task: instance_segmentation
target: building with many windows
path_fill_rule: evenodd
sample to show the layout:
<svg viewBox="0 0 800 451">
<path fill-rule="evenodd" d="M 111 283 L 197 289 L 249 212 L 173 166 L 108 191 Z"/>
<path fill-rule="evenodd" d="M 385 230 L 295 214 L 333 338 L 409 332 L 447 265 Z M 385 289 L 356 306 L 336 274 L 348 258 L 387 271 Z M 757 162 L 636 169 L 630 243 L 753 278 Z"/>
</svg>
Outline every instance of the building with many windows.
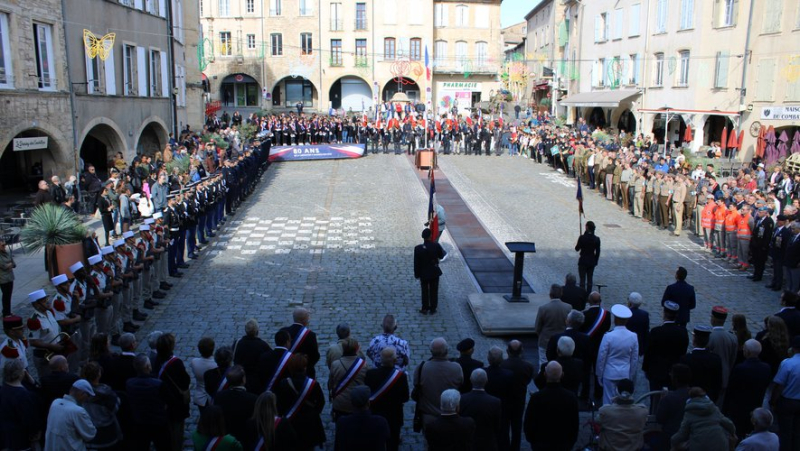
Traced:
<svg viewBox="0 0 800 451">
<path fill-rule="evenodd" d="M 499 19 L 500 2 L 411 0 L 406 3 L 333 0 L 323 2 L 300 0 L 268 0 L 263 5 L 245 0 L 200 0 L 206 68 L 203 72 L 210 83 L 210 100 L 220 100 L 224 110 L 243 109 L 294 109 L 298 103 L 317 111 L 327 111 L 332 108 L 348 111 L 367 111 L 378 102 L 391 100 L 398 91 L 410 100 L 445 105 L 448 109 L 460 99 L 463 107 L 468 108 L 498 86 L 497 73 L 502 58 Z M 426 73 L 426 54 L 432 77 Z"/>
</svg>

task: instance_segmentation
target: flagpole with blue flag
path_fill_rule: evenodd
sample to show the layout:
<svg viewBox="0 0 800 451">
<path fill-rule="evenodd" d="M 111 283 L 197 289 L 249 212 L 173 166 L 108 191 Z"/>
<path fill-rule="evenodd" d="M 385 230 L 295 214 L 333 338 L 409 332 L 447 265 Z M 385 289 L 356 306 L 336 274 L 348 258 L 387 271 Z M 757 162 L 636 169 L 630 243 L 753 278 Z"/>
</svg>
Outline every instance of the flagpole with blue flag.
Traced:
<svg viewBox="0 0 800 451">
<path fill-rule="evenodd" d="M 428 226 L 432 232 L 432 236 L 433 240 L 439 239 L 438 238 L 439 231 L 438 226 L 438 219 L 436 210 L 435 205 L 435 186 L 434 167 L 432 164 L 429 170 L 430 188 L 430 193 L 428 209 Z"/>
<path fill-rule="evenodd" d="M 576 200 L 578 201 L 579 219 L 579 235 L 583 232 L 582 221 L 582 217 L 584 216 L 582 187 L 581 181 L 579 175 L 577 178 L 577 187 Z"/>
</svg>

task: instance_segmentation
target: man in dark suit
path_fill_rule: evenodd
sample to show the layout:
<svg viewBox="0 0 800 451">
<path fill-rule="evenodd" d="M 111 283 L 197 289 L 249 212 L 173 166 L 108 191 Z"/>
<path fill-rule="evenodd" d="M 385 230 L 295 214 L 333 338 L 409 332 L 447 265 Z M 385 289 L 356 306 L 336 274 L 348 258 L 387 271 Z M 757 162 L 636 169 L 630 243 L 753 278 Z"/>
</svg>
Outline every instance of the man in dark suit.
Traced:
<svg viewBox="0 0 800 451">
<path fill-rule="evenodd" d="M 720 356 L 706 349 L 709 339 L 711 331 L 711 327 L 704 325 L 698 325 L 694 327 L 693 348 L 691 352 L 682 357 L 680 362 L 689 366 L 692 371 L 692 386 L 700 387 L 704 389 L 711 400 L 718 400 L 722 387 L 722 362 Z"/>
<path fill-rule="evenodd" d="M 602 300 L 599 292 L 591 292 L 588 298 L 589 306 L 583 313 L 585 319 L 580 331 L 589 336 L 590 347 L 588 357 L 584 361 L 590 374 L 590 379 L 594 379 L 594 395 L 597 399 L 602 398 L 602 386 L 597 379 L 594 370 L 600 345 L 604 334 L 610 330 L 611 322 L 611 314 L 601 306 Z M 581 398 L 588 399 L 590 387 L 591 383 L 587 383 L 582 387 Z"/>
<path fill-rule="evenodd" d="M 217 349 L 214 354 L 214 358 L 217 368 L 213 368 L 206 371 L 203 376 L 206 392 L 211 400 L 215 397 L 217 393 L 229 387 L 230 383 L 226 379 L 227 372 L 232 368 L 232 352 L 230 347 L 224 346 Z"/>
<path fill-rule="evenodd" d="M 678 363 L 672 366 L 669 372 L 673 389 L 668 392 L 660 401 L 655 409 L 656 413 L 656 420 L 662 427 L 662 436 L 664 439 L 664 443 L 669 443 L 670 438 L 678 431 L 682 422 L 684 415 L 686 403 L 689 398 L 689 391 L 692 378 L 692 374 L 691 370 L 687 365 Z"/>
<path fill-rule="evenodd" d="M 631 310 L 632 316 L 626 324 L 626 328 L 637 335 L 640 356 L 644 354 L 648 341 L 650 330 L 650 322 L 649 313 L 641 308 L 642 301 L 642 296 L 637 292 L 631 292 L 628 298 L 628 306 Z"/>
<path fill-rule="evenodd" d="M 403 414 L 403 406 L 409 399 L 409 388 L 407 374 L 403 371 L 395 368 L 397 356 L 394 346 L 387 346 L 380 351 L 381 366 L 367 371 L 365 378 L 365 385 L 371 389 L 370 408 L 375 415 L 379 415 L 385 418 L 389 424 L 390 435 L 387 447 L 387 451 L 395 451 L 399 448 L 400 434 L 404 419 Z"/>
<path fill-rule="evenodd" d="M 504 360 L 504 354 L 502 349 L 494 345 L 488 352 L 487 357 L 488 366 L 484 369 L 487 375 L 487 382 L 484 390 L 489 394 L 501 400 L 502 413 L 501 424 L 500 449 L 507 449 L 509 444 L 508 424 L 506 422 L 505 418 L 511 409 L 512 385 L 513 385 L 514 373 L 510 370 L 502 367 Z"/>
<path fill-rule="evenodd" d="M 289 350 L 291 343 L 291 337 L 286 330 L 279 330 L 274 337 L 275 348 L 268 352 L 261 355 L 257 366 L 258 388 L 260 393 L 269 390 L 274 390 L 282 379 L 289 376 L 288 369 L 286 363 L 292 354 Z M 280 373 L 276 377 L 276 372 L 280 369 Z"/>
<path fill-rule="evenodd" d="M 355 450 L 378 451 L 389 449 L 390 433 L 389 425 L 383 416 L 370 413 L 370 389 L 362 385 L 353 388 L 350 393 L 350 397 L 354 412 L 348 415 L 340 416 L 336 423 L 335 445 L 334 450 L 339 451 Z"/>
<path fill-rule="evenodd" d="M 457 344 L 457 349 L 461 355 L 457 358 L 452 360 L 460 365 L 462 369 L 464 377 L 464 382 L 459 390 L 462 394 L 470 392 L 472 389 L 472 385 L 470 381 L 470 376 L 473 370 L 484 367 L 483 362 L 477 360 L 471 357 L 473 356 L 475 343 L 473 339 L 467 338 Z"/>
<path fill-rule="evenodd" d="M 578 398 L 571 392 L 560 386 L 559 382 L 562 376 L 562 368 L 558 362 L 549 362 L 545 368 L 547 384 L 542 390 L 531 395 L 525 416 L 524 430 L 526 438 L 534 451 L 570 451 L 577 439 L 579 428 Z"/>
<path fill-rule="evenodd" d="M 588 293 L 585 289 L 577 285 L 577 280 L 575 275 L 571 273 L 566 275 L 565 284 L 562 288 L 562 293 L 561 300 L 571 305 L 574 310 L 583 311 L 586 305 Z"/>
<path fill-rule="evenodd" d="M 593 286 L 593 272 L 598 263 L 601 247 L 601 243 L 599 237 L 595 236 L 595 224 L 591 221 L 587 221 L 584 234 L 580 236 L 575 247 L 575 251 L 580 252 L 578 264 L 580 283 L 580 288 L 591 290 Z"/>
<path fill-rule="evenodd" d="M 560 382 L 562 387 L 572 392 L 577 396 L 580 385 L 585 380 L 584 361 L 573 357 L 575 346 L 575 342 L 569 336 L 563 336 L 558 340 L 557 349 L 558 356 L 554 360 L 560 364 L 562 368 L 562 375 Z M 546 386 L 546 368 L 547 364 L 542 364 L 540 371 L 534 381 L 535 385 L 541 390 Z"/>
<path fill-rule="evenodd" d="M 244 369 L 241 365 L 234 365 L 227 373 L 228 388 L 218 392 L 214 398 L 214 404 L 222 408 L 227 432 L 242 443 L 247 433 L 247 421 L 252 417 L 255 406 L 257 395 L 247 392 L 245 387 L 246 379 L 246 373 Z"/>
<path fill-rule="evenodd" d="M 292 353 L 305 354 L 308 360 L 307 376 L 313 379 L 316 379 L 315 365 L 320 361 L 320 354 L 316 334 L 308 328 L 310 320 L 310 311 L 302 307 L 298 307 L 293 312 L 293 324 L 282 329 L 288 332 L 292 339 L 292 343 L 289 349 Z"/>
<path fill-rule="evenodd" d="M 525 400 L 527 393 L 527 388 L 535 374 L 535 368 L 533 364 L 522 359 L 523 347 L 521 342 L 517 340 L 512 340 L 508 345 L 507 350 L 508 358 L 501 363 L 500 367 L 511 371 L 513 375 L 508 400 L 504 405 L 503 426 L 503 433 L 507 435 L 510 428 L 511 433 L 510 450 L 515 451 L 519 450 L 521 442 L 522 422 L 525 405 Z"/>
<path fill-rule="evenodd" d="M 781 298 L 781 305 L 783 306 L 779 312 L 774 315 L 777 316 L 784 320 L 791 339 L 795 336 L 800 335 L 800 312 L 797 308 L 798 301 L 800 301 L 800 297 L 795 293 L 788 291 L 783 291 Z"/>
<path fill-rule="evenodd" d="M 754 222 L 750 244 L 750 252 L 753 260 L 754 274 L 748 277 L 754 282 L 761 281 L 767 260 L 769 256 L 769 250 L 775 224 L 769 214 L 769 208 L 765 206 L 759 208 Z"/>
<path fill-rule="evenodd" d="M 422 297 L 422 307 L 420 311 L 421 314 L 436 313 L 438 306 L 438 290 L 439 278 L 442 272 L 439 266 L 439 260 L 445 258 L 446 254 L 440 244 L 431 239 L 432 233 L 430 229 L 425 228 L 421 235 L 424 241 L 423 244 L 417 245 L 414 250 L 414 277 L 420 280 Z"/>
<path fill-rule="evenodd" d="M 50 372 L 40 377 L 40 394 L 45 407 L 44 411 L 45 419 L 53 401 L 67 395 L 75 381 L 80 378 L 76 375 L 69 372 L 69 366 L 66 357 L 59 355 L 54 355 L 51 359 L 48 365 Z"/>
<path fill-rule="evenodd" d="M 473 390 L 462 395 L 460 405 L 460 412 L 462 416 L 471 418 L 475 421 L 476 427 L 475 438 L 471 449 L 478 451 L 495 451 L 500 449 L 501 437 L 502 432 L 501 428 L 502 408 L 500 399 L 490 395 L 484 389 L 488 379 L 485 371 L 479 368 L 474 370 L 469 376 Z"/>
<path fill-rule="evenodd" d="M 233 361 L 235 365 L 240 365 L 245 369 L 247 390 L 252 393 L 260 394 L 259 387 L 259 380 L 257 376 L 257 368 L 260 357 L 265 353 L 271 351 L 271 348 L 263 339 L 259 338 L 259 329 L 258 322 L 254 319 L 249 319 L 245 325 L 245 335 L 233 344 Z"/>
<path fill-rule="evenodd" d="M 675 322 L 680 325 L 685 327 L 690 321 L 690 311 L 696 307 L 696 299 L 694 287 L 686 282 L 686 278 L 688 274 L 687 270 L 683 267 L 679 267 L 676 272 L 676 282 L 668 286 L 663 294 L 661 304 L 664 305 L 666 301 L 672 301 L 679 305 L 679 311 Z"/>
<path fill-rule="evenodd" d="M 150 449 L 150 443 L 154 444 L 157 450 L 162 450 L 170 449 L 170 435 L 168 409 L 166 400 L 169 395 L 165 386 L 169 382 L 165 382 L 151 375 L 152 371 L 150 359 L 144 354 L 138 354 L 133 361 L 137 376 L 128 380 L 126 384 L 126 391 L 134 433 L 131 441 L 134 449 Z"/>
<path fill-rule="evenodd" d="M 558 357 L 557 350 L 557 344 L 559 339 L 564 336 L 572 338 L 575 345 L 575 349 L 572 356 L 585 362 L 591 351 L 591 344 L 588 335 L 580 331 L 585 321 L 585 317 L 582 311 L 573 310 L 567 315 L 566 326 L 566 331 L 552 336 L 547 345 L 546 355 L 548 361 L 554 360 Z"/>
<path fill-rule="evenodd" d="M 686 353 L 689 343 L 688 335 L 686 329 L 675 322 L 679 309 L 678 304 L 672 301 L 666 301 L 664 305 L 664 324 L 655 327 L 651 330 L 649 339 L 644 356 L 642 367 L 649 382 L 651 391 L 660 390 L 664 387 L 670 387 L 670 370 Z"/>
<path fill-rule="evenodd" d="M 791 233 L 788 227 L 786 227 L 788 218 L 782 214 L 777 216 L 777 221 L 770 243 L 769 253 L 772 258 L 774 271 L 771 283 L 766 286 L 774 291 L 780 291 L 783 287 L 783 259 L 791 237 Z"/>
<path fill-rule="evenodd" d="M 456 389 L 447 389 L 441 394 L 440 403 L 441 415 L 426 423 L 424 429 L 424 434 L 427 441 L 429 451 L 450 450 L 462 450 L 471 449 L 476 429 L 475 421 L 471 418 L 459 416 L 459 408 L 461 396 Z"/>
<path fill-rule="evenodd" d="M 761 406 L 767 389 L 771 381 L 771 368 L 769 364 L 760 361 L 758 357 L 762 349 L 760 342 L 754 339 L 750 339 L 745 342 L 743 349 L 745 360 L 734 367 L 731 373 L 724 401 L 723 413 L 731 419 L 736 427 L 736 433 L 741 441 L 754 429 L 749 416 L 753 410 Z"/>
<path fill-rule="evenodd" d="M 111 360 L 109 379 L 109 386 L 116 391 L 125 391 L 127 380 L 136 376 L 136 371 L 133 364 L 136 355 L 135 350 L 138 344 L 134 334 L 130 333 L 123 333 L 119 339 L 119 345 L 121 349 L 121 353 L 113 356 Z"/>
</svg>

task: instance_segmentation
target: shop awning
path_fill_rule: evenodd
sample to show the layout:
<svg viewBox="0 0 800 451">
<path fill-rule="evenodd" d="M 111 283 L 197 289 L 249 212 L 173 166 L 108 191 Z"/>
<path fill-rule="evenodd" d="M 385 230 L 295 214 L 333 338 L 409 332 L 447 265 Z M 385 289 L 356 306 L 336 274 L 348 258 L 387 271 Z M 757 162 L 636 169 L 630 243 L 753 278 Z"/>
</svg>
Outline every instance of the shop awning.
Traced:
<svg viewBox="0 0 800 451">
<path fill-rule="evenodd" d="M 590 107 L 618 107 L 620 103 L 636 96 L 640 95 L 640 91 L 636 90 L 616 90 L 612 91 L 596 91 L 574 94 L 560 102 L 560 105 Z"/>
</svg>

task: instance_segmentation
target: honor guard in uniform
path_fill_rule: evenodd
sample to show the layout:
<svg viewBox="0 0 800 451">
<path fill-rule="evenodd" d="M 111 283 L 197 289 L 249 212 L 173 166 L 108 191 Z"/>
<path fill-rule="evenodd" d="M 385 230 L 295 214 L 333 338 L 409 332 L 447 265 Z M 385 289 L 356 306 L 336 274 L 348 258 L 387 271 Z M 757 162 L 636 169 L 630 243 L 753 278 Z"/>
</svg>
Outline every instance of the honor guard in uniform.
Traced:
<svg viewBox="0 0 800 451">
<path fill-rule="evenodd" d="M 27 320 L 27 327 L 29 331 L 29 340 L 30 344 L 34 349 L 32 354 L 34 364 L 39 379 L 50 372 L 49 367 L 49 363 L 46 357 L 49 353 L 59 353 L 64 351 L 65 349 L 60 340 L 61 329 L 52 311 L 48 305 L 48 299 L 44 290 L 41 289 L 28 294 L 28 301 L 34 309 L 32 316 Z"/>
<path fill-rule="evenodd" d="M 69 289 L 77 306 L 81 319 L 79 324 L 80 336 L 80 341 L 73 339 L 79 350 L 79 361 L 83 361 L 87 359 L 92 337 L 95 332 L 95 327 L 94 318 L 96 302 L 94 298 L 95 291 L 94 284 L 89 282 L 88 277 L 88 272 L 81 262 L 77 262 L 69 267 L 70 271 L 74 276 Z"/>
<path fill-rule="evenodd" d="M 25 376 L 24 381 L 29 384 L 33 385 L 33 379 L 28 373 L 28 350 L 29 344 L 25 336 L 23 321 L 21 317 L 14 315 L 3 317 L 3 329 L 7 338 L 2 342 L 2 348 L 0 348 L 0 367 L 5 368 L 8 361 L 19 360 L 25 370 Z"/>
<path fill-rule="evenodd" d="M 102 270 L 105 274 L 110 285 L 112 315 L 109 325 L 109 333 L 111 337 L 112 344 L 117 345 L 122 330 L 121 317 L 122 293 L 122 281 L 119 268 L 117 268 L 113 246 L 106 246 L 101 249 L 100 253 L 103 258 L 102 265 Z"/>
<path fill-rule="evenodd" d="M 95 293 L 96 306 L 95 313 L 95 325 L 97 333 L 101 333 L 110 334 L 113 315 L 112 297 L 113 297 L 111 282 L 104 271 L 104 263 L 102 255 L 98 254 L 88 258 L 89 270 L 90 268 L 89 276 L 96 288 Z"/>
<path fill-rule="evenodd" d="M 177 201 L 177 196 L 173 194 L 168 197 L 168 205 L 164 212 L 163 220 L 169 237 L 168 264 L 168 273 L 170 277 L 182 277 L 182 273 L 178 272 L 177 258 L 178 248 L 179 250 L 178 240 L 180 232 L 180 223 L 181 219 L 178 211 L 176 207 Z"/>
<path fill-rule="evenodd" d="M 132 316 L 133 320 L 138 321 L 145 321 L 148 315 L 142 312 L 140 307 L 143 305 L 142 292 L 142 284 L 143 280 L 142 273 L 144 268 L 143 253 L 140 248 L 136 246 L 136 239 L 133 231 L 127 231 L 122 235 L 125 242 L 123 248 L 129 260 L 130 267 L 133 275 L 131 280 L 132 292 L 131 300 Z"/>
<path fill-rule="evenodd" d="M 125 250 L 125 242 L 122 238 L 113 243 L 116 262 L 119 269 L 119 273 L 122 283 L 122 299 L 120 313 L 121 320 L 123 323 L 123 331 L 133 333 L 137 332 L 140 327 L 133 324 L 132 311 L 132 286 L 133 272 L 131 266 L 130 258 Z"/>
</svg>

